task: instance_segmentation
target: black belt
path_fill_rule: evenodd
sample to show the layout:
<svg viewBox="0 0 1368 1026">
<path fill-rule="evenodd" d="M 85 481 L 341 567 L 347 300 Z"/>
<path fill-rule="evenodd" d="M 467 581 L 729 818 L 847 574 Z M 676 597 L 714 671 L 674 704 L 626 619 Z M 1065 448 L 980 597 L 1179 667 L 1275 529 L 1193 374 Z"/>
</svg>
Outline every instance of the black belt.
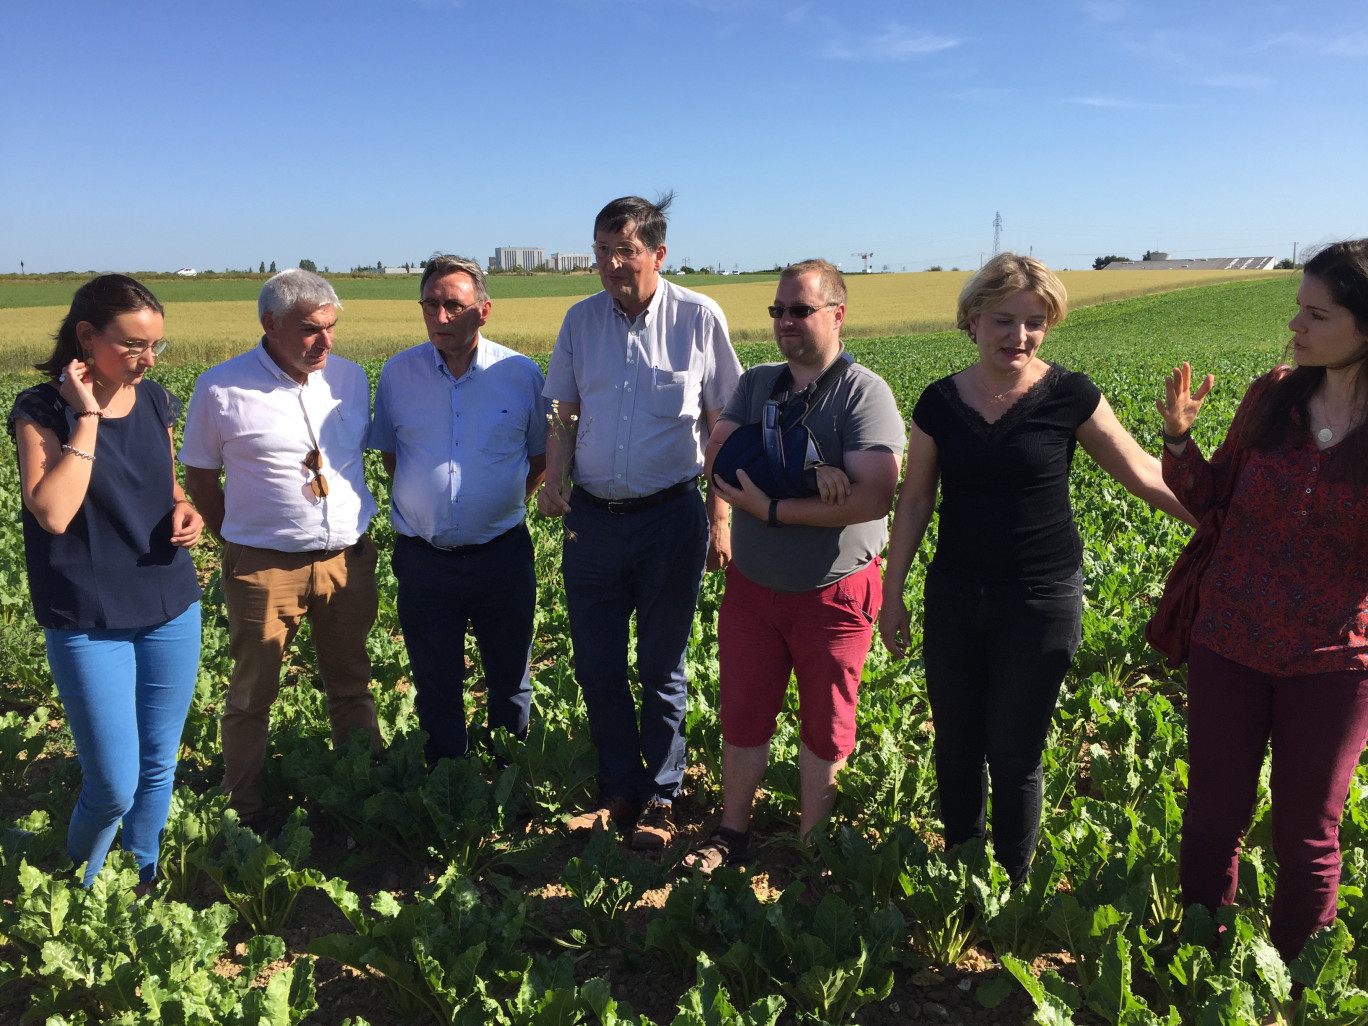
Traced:
<svg viewBox="0 0 1368 1026">
<path fill-rule="evenodd" d="M 686 494 L 697 489 L 697 478 L 693 477 L 646 496 L 616 500 L 604 499 L 577 486 L 573 489 L 571 499 L 572 506 L 576 498 L 582 498 L 591 505 L 615 514 L 624 514 L 650 508 Z"/>
<path fill-rule="evenodd" d="M 485 542 L 459 546 L 447 547 L 436 545 L 420 537 L 404 535 L 399 536 L 415 542 L 426 548 L 445 555 L 454 555 L 459 556 L 472 554 L 498 542 L 517 532 L 524 525 L 520 524 Z"/>
</svg>

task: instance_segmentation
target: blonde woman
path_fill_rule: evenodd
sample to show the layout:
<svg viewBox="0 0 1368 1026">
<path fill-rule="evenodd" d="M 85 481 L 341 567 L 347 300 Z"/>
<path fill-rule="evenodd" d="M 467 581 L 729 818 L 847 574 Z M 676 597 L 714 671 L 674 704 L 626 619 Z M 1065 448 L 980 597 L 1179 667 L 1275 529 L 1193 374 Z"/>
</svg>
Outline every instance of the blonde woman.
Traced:
<svg viewBox="0 0 1368 1026">
<path fill-rule="evenodd" d="M 1016 886 L 1029 874 L 1039 828 L 1043 771 L 1041 756 L 1060 687 L 1081 639 L 1081 543 L 1069 503 L 1069 471 L 1079 443 L 1102 468 L 1133 494 L 1183 520 L 1193 522 L 1163 481 L 1159 460 L 1145 452 L 1120 424 L 1103 395 L 1087 377 L 1041 359 L 1040 350 L 1049 332 L 1067 313 L 1066 288 L 1046 266 L 1031 258 L 1004 252 L 968 280 L 959 298 L 957 323 L 977 349 L 977 359 L 963 370 L 928 385 L 915 406 L 907 451 L 906 473 L 895 509 L 879 627 L 883 643 L 899 658 L 908 655 L 910 628 L 903 592 L 907 574 L 940 494 L 938 545 L 926 578 L 923 655 L 933 719 L 939 797 L 947 847 L 987 834 L 986 804 L 992 781 L 994 853 Z"/>
</svg>

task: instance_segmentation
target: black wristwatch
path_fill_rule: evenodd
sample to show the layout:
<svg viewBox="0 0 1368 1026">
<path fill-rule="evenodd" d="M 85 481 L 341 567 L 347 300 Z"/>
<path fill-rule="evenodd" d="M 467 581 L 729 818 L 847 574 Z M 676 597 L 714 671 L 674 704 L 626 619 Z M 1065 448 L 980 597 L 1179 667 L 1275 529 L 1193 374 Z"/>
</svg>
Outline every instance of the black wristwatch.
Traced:
<svg viewBox="0 0 1368 1026">
<path fill-rule="evenodd" d="M 776 499 L 772 499 L 769 506 L 767 523 L 769 527 L 776 528 L 784 526 L 778 519 L 777 514 L 778 505 L 780 500 Z"/>
</svg>

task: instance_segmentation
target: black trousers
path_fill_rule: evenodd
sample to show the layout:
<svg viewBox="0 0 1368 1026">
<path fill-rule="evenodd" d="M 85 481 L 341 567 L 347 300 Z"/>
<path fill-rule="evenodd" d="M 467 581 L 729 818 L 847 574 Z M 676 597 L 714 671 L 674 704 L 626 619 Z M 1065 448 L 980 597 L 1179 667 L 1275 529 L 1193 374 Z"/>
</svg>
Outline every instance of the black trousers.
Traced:
<svg viewBox="0 0 1368 1026">
<path fill-rule="evenodd" d="M 994 809 L 993 840 L 995 854 L 1016 886 L 1028 876 L 1038 835 L 1041 812 L 1043 773 L 1042 754 L 1061 684 L 1081 640 L 1082 572 L 1052 583 L 979 583 L 931 568 L 925 586 L 924 660 L 935 734 L 934 746 L 940 803 L 947 847 L 986 835 L 986 809 L 990 778 Z"/>
<path fill-rule="evenodd" d="M 489 729 L 502 727 L 519 736 L 529 724 L 531 693 L 529 662 L 535 613 L 536 588 L 533 547 L 525 524 L 521 524 L 485 544 L 451 552 L 439 551 L 414 538 L 397 534 L 392 563 L 397 582 L 397 609 L 416 688 L 415 705 L 420 727 L 429 735 L 425 753 L 430 766 L 440 758 L 460 758 L 467 754 L 469 744 L 465 706 L 465 635 L 468 628 L 474 632 L 484 671 Z"/>
</svg>

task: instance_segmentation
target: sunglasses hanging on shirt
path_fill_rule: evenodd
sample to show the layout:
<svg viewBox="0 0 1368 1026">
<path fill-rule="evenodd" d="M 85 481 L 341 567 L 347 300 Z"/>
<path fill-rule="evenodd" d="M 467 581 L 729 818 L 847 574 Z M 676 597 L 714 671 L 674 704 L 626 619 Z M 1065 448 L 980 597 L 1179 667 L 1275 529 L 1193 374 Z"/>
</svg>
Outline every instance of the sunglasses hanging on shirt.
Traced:
<svg viewBox="0 0 1368 1026">
<path fill-rule="evenodd" d="M 315 475 L 308 483 L 315 497 L 321 499 L 327 497 L 329 492 L 327 480 L 321 470 L 322 463 L 320 450 L 316 447 L 308 453 L 303 461 L 303 466 Z"/>
</svg>

